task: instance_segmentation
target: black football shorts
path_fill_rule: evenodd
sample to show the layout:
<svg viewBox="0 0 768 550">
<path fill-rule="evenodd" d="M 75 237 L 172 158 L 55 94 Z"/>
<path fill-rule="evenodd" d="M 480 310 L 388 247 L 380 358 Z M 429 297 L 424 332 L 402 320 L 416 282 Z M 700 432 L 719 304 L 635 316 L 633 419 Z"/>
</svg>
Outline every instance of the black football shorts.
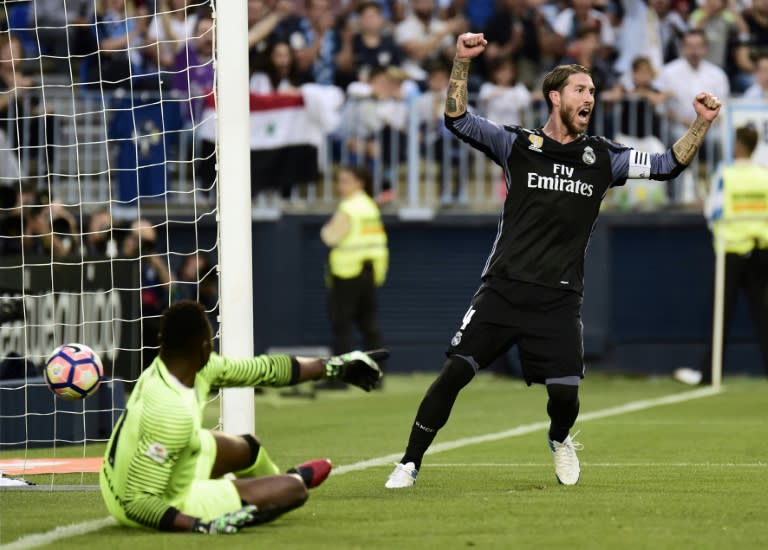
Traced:
<svg viewBox="0 0 768 550">
<path fill-rule="evenodd" d="M 581 318 L 582 297 L 573 291 L 552 288 L 519 281 L 489 279 L 484 282 L 474 297 L 450 343 L 446 354 L 462 356 L 481 369 L 486 367 L 515 344 L 518 345 L 524 378 L 527 383 L 543 383 L 548 379 L 578 376 L 584 378 L 583 345 L 583 330 Z"/>
</svg>

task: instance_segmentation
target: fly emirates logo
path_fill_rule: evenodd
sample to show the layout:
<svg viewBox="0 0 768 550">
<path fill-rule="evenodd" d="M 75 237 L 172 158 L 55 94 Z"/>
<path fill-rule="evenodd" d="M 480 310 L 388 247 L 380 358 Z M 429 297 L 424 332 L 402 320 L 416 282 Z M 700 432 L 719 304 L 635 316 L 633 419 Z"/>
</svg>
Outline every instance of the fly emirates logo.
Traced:
<svg viewBox="0 0 768 550">
<path fill-rule="evenodd" d="M 572 193 L 588 197 L 592 196 L 593 192 L 593 185 L 582 181 L 573 179 L 574 168 L 559 164 L 553 164 L 553 175 L 549 176 L 544 176 L 534 172 L 528 172 L 527 177 L 527 187 L 533 189 L 541 189 Z"/>
</svg>

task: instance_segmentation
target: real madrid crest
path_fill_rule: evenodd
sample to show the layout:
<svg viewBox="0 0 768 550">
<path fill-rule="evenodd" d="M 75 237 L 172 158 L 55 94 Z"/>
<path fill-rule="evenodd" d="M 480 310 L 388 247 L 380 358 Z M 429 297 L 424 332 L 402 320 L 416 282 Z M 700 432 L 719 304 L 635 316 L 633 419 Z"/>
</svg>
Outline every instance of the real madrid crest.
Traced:
<svg viewBox="0 0 768 550">
<path fill-rule="evenodd" d="M 592 165 L 596 160 L 596 156 L 594 150 L 590 146 L 586 146 L 584 150 L 582 157 L 583 162 L 588 165 Z"/>
<path fill-rule="evenodd" d="M 451 345 L 455 347 L 459 345 L 461 341 L 462 337 L 462 332 L 458 331 L 454 336 L 451 341 Z"/>
<path fill-rule="evenodd" d="M 539 135 L 535 134 L 529 134 L 528 138 L 531 144 L 528 149 L 538 152 L 542 152 L 541 148 L 543 144 L 543 137 Z"/>
</svg>

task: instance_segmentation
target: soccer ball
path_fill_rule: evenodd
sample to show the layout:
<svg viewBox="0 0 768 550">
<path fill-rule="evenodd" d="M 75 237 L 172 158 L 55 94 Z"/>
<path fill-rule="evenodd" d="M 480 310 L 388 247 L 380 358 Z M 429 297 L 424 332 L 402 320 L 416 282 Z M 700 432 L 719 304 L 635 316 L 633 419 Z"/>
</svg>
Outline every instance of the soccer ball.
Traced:
<svg viewBox="0 0 768 550">
<path fill-rule="evenodd" d="M 102 363 L 98 355 L 88 346 L 76 343 L 71 343 L 60 346 L 53 351 L 45 362 L 44 377 L 47 384 L 53 393 L 64 400 L 74 400 L 83 399 L 93 394 L 99 386 L 104 373 Z"/>
</svg>

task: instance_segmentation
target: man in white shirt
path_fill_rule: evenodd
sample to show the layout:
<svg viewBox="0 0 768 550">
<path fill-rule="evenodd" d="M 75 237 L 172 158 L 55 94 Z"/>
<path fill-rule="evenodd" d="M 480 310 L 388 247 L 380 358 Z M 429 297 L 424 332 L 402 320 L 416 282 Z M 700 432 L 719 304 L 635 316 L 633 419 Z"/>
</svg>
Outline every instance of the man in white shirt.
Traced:
<svg viewBox="0 0 768 550">
<path fill-rule="evenodd" d="M 665 104 L 660 106 L 661 114 L 667 117 L 672 123 L 672 139 L 676 139 L 683 135 L 696 116 L 690 101 L 690 91 L 694 89 L 705 89 L 717 97 L 725 98 L 730 95 L 729 81 L 723 69 L 706 60 L 707 42 L 702 30 L 688 30 L 684 36 L 681 51 L 681 57 L 664 65 L 656 82 L 657 88 L 663 92 L 669 92 L 672 96 Z M 718 138 L 719 132 L 708 132 L 707 141 Z"/>
<path fill-rule="evenodd" d="M 768 55 L 763 54 L 755 60 L 755 69 L 753 73 L 754 83 L 744 92 L 743 97 L 746 99 L 759 99 L 768 100 Z"/>
</svg>

